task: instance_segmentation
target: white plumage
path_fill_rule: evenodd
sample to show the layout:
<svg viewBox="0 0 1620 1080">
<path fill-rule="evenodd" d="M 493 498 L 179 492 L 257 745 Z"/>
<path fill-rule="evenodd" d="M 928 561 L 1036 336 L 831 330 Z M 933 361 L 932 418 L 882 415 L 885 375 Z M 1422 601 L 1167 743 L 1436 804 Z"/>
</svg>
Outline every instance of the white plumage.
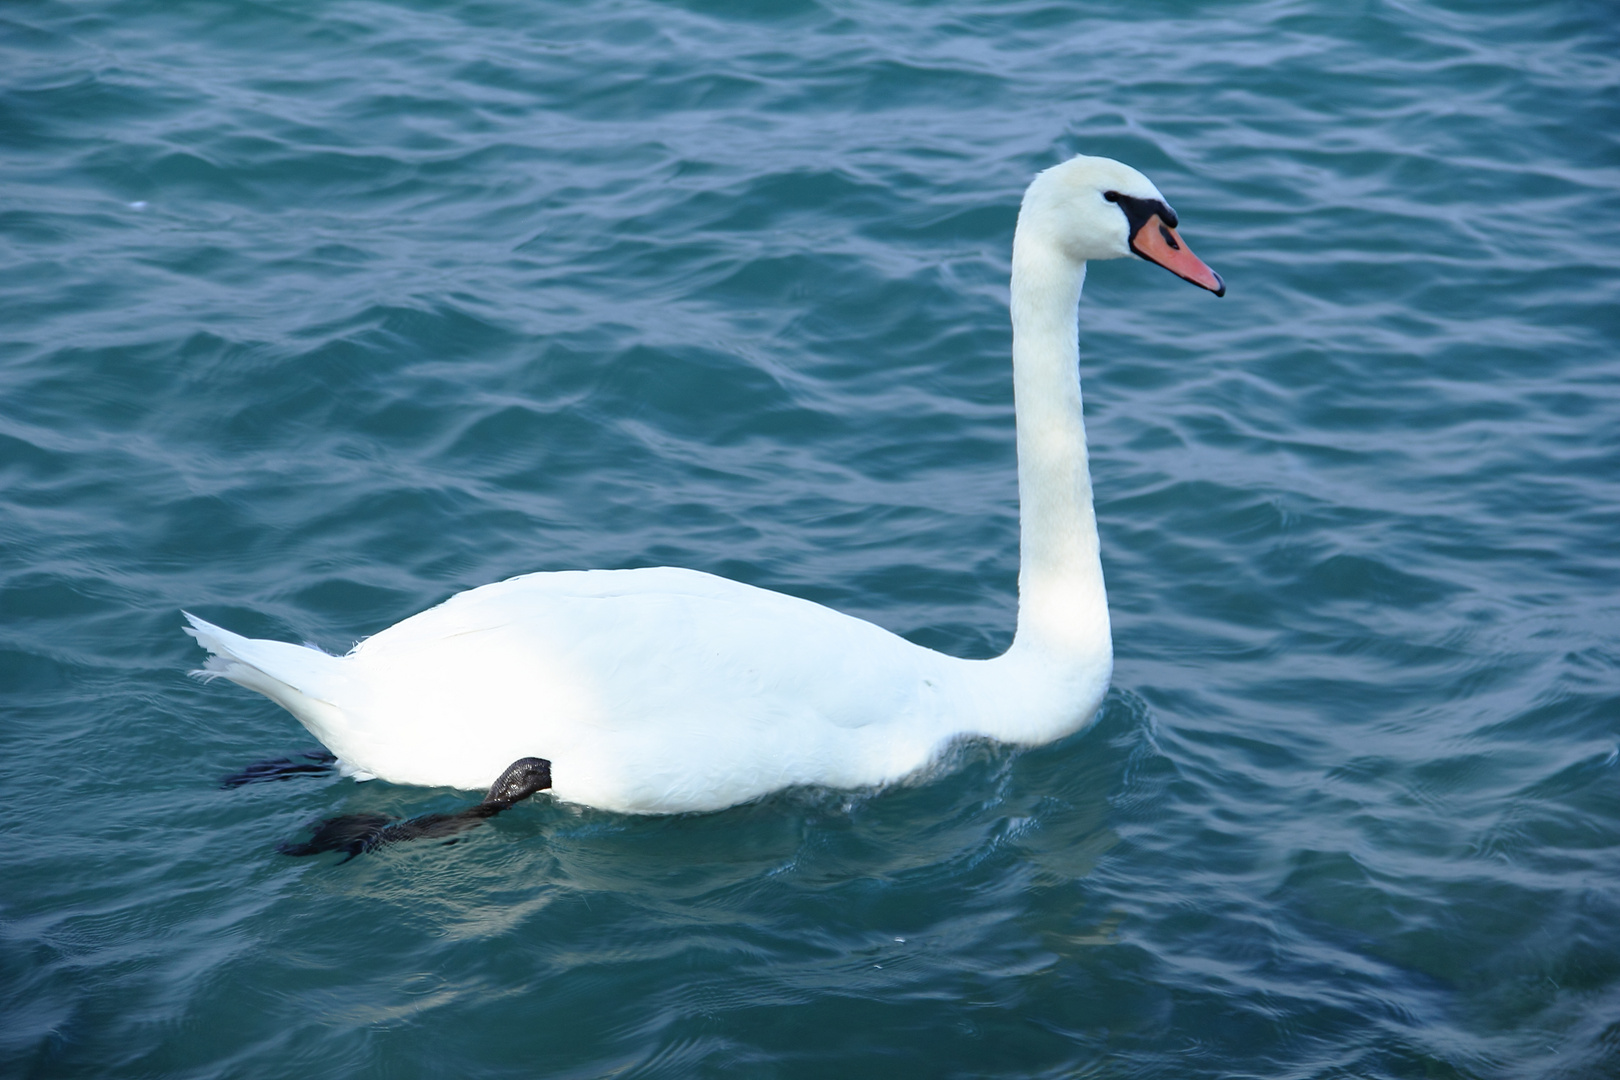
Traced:
<svg viewBox="0 0 1620 1080">
<path fill-rule="evenodd" d="M 357 777 L 482 790 L 519 757 L 548 759 L 557 798 L 617 811 L 666 812 L 718 809 L 797 783 L 859 788 L 893 781 L 924 767 L 954 738 L 975 734 L 1023 744 L 1050 741 L 1090 722 L 1108 685 L 1112 656 L 1081 415 L 1075 316 L 1086 260 L 1130 255 L 1135 226 L 1111 195 L 1162 205 L 1162 197 L 1140 173 L 1104 158 L 1077 158 L 1037 176 L 1024 200 L 1015 239 L 1012 308 L 1022 536 L 1018 632 L 1009 652 L 993 660 L 964 661 L 913 644 L 877 626 L 807 601 L 681 568 L 531 574 L 461 593 L 362 642 L 342 658 L 293 644 L 245 638 L 189 615 L 191 633 L 211 654 L 203 674 L 219 675 L 269 696 L 291 712 Z M 1145 254 L 1212 290 L 1181 264 Z"/>
</svg>

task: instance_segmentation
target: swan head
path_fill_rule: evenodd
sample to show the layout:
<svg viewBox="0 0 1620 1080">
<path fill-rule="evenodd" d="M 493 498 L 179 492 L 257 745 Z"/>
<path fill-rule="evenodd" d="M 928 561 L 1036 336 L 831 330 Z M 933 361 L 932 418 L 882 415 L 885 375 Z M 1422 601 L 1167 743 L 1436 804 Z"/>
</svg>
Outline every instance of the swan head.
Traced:
<svg viewBox="0 0 1620 1080">
<path fill-rule="evenodd" d="M 1075 263 L 1135 256 L 1157 263 L 1178 276 L 1222 297 L 1225 290 L 1221 278 L 1191 252 L 1176 230 L 1179 219 L 1157 188 L 1139 171 L 1112 159 L 1081 155 L 1041 172 L 1029 186 L 1023 201 L 1018 230 L 1022 235 L 1027 229 Z"/>
</svg>

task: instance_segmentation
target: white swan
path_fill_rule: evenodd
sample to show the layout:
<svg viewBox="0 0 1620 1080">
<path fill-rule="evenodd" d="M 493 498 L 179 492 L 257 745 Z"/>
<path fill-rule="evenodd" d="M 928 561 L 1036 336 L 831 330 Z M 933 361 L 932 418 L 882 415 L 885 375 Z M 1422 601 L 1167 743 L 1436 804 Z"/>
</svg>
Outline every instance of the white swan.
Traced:
<svg viewBox="0 0 1620 1080">
<path fill-rule="evenodd" d="M 1175 216 L 1152 183 L 1135 170 L 1107 158 L 1077 157 L 1037 175 L 1023 199 L 1013 244 L 1011 305 L 1021 531 L 1016 640 L 1002 657 L 983 661 L 961 660 L 918 646 L 877 626 L 807 601 L 682 568 L 536 573 L 463 592 L 368 639 L 342 658 L 284 642 L 247 639 L 189 615 L 192 636 L 213 654 L 200 674 L 223 676 L 281 703 L 328 748 L 347 774 L 408 784 L 484 789 L 521 757 L 549 760 L 556 798 L 616 811 L 656 813 L 721 809 L 794 784 L 865 788 L 918 771 L 959 735 L 1036 745 L 1069 734 L 1092 720 L 1110 683 L 1112 647 L 1088 467 L 1077 359 L 1076 309 L 1088 261 L 1138 254 L 1221 296 L 1223 282 L 1178 240 Z"/>
</svg>

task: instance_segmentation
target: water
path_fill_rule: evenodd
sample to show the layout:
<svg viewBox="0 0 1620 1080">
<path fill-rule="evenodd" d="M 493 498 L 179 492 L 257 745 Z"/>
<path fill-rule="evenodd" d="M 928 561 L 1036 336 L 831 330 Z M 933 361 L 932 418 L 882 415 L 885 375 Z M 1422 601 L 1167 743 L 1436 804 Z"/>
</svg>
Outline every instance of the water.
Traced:
<svg viewBox="0 0 1620 1080">
<path fill-rule="evenodd" d="M 1606 3 L 878 3 L 128 3 L 16 2 L 0 11 L 0 675 L 5 871 L 0 887 L 0 1063 L 14 1076 L 1597 1077 L 1620 1075 L 1620 378 L 1620 32 Z M 465 805 L 462 794 L 320 778 L 220 791 L 219 775 L 310 742 L 273 704 L 185 677 L 201 655 L 179 631 L 182 606 L 242 631 L 340 648 L 461 589 L 533 569 L 681 564 L 817 599 L 962 656 L 994 655 L 1011 635 L 1017 535 L 1005 285 L 1017 197 L 1033 172 L 1079 150 L 1123 158 L 1151 175 L 1181 213 L 1184 237 L 1231 285 L 1220 301 L 1142 262 L 1095 266 L 1082 305 L 1082 365 L 1118 658 L 1115 685 L 1095 729 L 1030 752 L 968 745 L 939 777 L 881 792 L 796 791 L 711 816 L 635 819 L 530 801 L 450 846 L 402 845 L 343 864 L 276 853 L 309 819 L 341 812 L 428 813 Z"/>
</svg>

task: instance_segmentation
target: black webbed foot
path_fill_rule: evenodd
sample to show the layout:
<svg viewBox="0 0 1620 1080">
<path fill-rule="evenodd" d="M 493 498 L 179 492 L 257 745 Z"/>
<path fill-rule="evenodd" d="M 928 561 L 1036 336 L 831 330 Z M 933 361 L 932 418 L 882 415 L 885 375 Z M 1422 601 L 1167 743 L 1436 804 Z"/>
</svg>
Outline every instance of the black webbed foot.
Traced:
<svg viewBox="0 0 1620 1080">
<path fill-rule="evenodd" d="M 317 749 L 304 752 L 293 757 L 270 759 L 253 763 L 241 770 L 221 778 L 221 788 L 231 789 L 253 783 L 286 780 L 296 775 L 325 773 L 333 770 L 337 758 L 323 749 Z"/>
<path fill-rule="evenodd" d="M 356 814 L 332 818 L 318 824 L 310 840 L 300 844 L 281 844 L 278 849 L 287 855 L 303 856 L 329 851 L 343 851 L 347 853 L 341 863 L 386 844 L 414 839 L 454 837 L 503 811 L 517 802 L 551 786 L 550 761 L 532 757 L 518 760 L 503 773 L 479 805 L 451 814 L 435 813 L 402 820 L 379 814 Z"/>
</svg>

